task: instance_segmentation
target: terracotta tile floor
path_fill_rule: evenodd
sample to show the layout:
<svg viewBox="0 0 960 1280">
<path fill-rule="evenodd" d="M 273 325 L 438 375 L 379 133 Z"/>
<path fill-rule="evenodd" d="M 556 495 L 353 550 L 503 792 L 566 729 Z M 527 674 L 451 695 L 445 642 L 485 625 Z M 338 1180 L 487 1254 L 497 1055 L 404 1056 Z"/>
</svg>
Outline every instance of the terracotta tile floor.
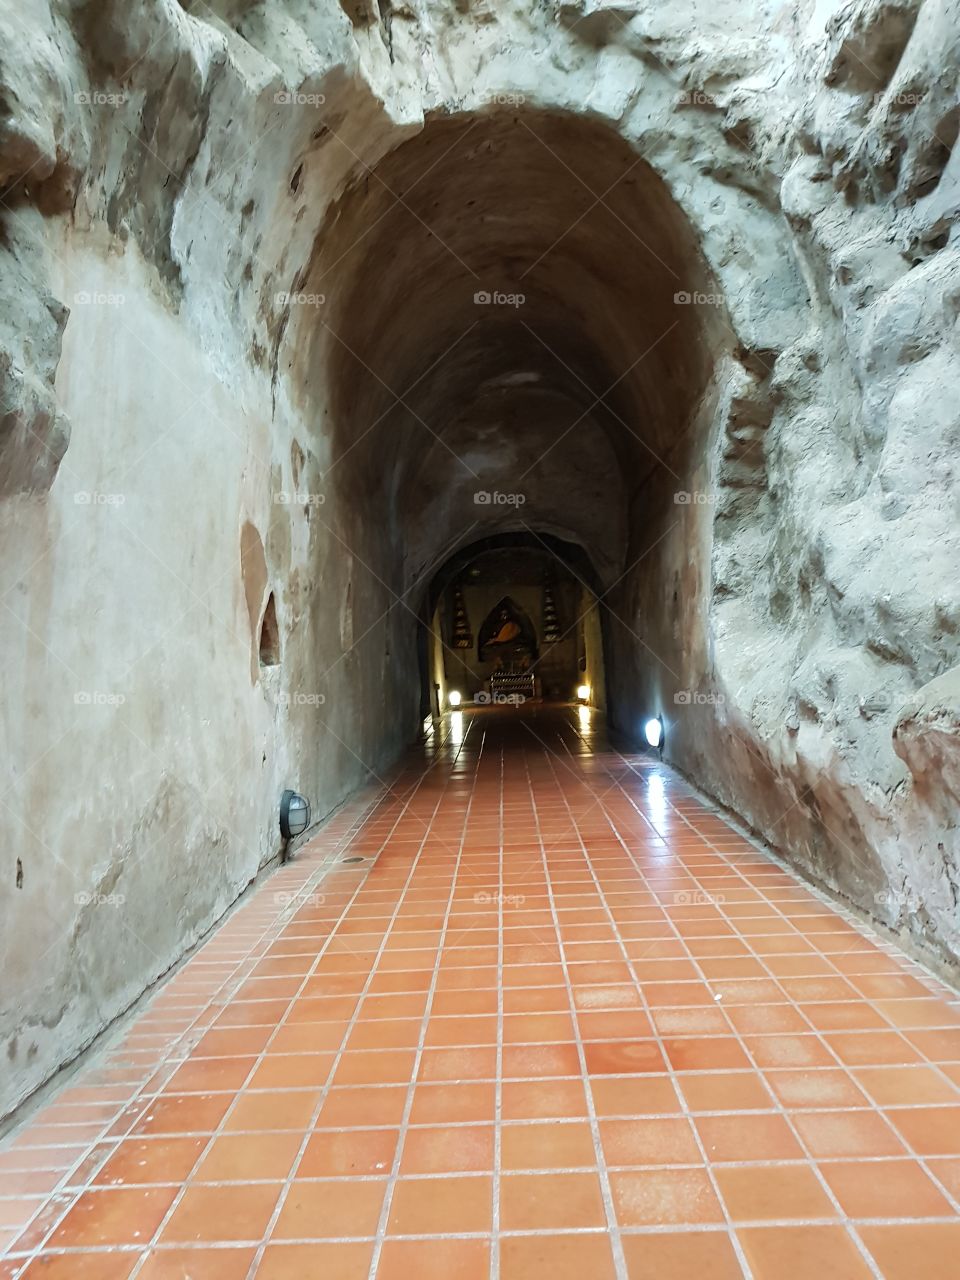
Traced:
<svg viewBox="0 0 960 1280">
<path fill-rule="evenodd" d="M 960 1007 L 956 995 L 768 859 L 655 760 L 610 751 L 589 711 L 457 714 L 390 779 L 343 808 L 292 862 L 267 879 L 129 1024 L 0 1148 L 0 1277 L 55 1280 L 400 1280 L 702 1278 L 939 1280 L 960 1275 Z"/>
</svg>

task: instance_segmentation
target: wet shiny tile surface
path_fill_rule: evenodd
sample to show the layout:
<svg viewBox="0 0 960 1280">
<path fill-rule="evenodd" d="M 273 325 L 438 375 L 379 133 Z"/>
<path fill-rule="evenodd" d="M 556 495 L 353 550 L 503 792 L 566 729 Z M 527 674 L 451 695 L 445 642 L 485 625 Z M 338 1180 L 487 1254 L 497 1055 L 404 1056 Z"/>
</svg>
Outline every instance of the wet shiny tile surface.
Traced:
<svg viewBox="0 0 960 1280">
<path fill-rule="evenodd" d="M 875 1277 L 955 1277 L 960 1246 L 960 1008 L 956 995 L 764 855 L 655 759 L 610 750 L 587 709 L 455 714 L 382 787 L 359 796 L 247 900 L 112 1043 L 0 1146 L 0 1279 L 268 1280 L 315 1275 L 365 1280 L 415 1276 L 486 1280 L 777 1277 Z"/>
</svg>

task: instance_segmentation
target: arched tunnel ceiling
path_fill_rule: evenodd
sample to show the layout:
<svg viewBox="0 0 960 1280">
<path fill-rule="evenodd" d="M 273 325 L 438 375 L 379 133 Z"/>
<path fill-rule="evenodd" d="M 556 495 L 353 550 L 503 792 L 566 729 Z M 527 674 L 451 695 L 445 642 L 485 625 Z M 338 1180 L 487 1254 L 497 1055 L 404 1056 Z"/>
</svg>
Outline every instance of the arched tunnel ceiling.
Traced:
<svg viewBox="0 0 960 1280">
<path fill-rule="evenodd" d="M 351 473 L 368 490 L 393 479 L 385 494 L 409 533 L 408 564 L 417 573 L 461 541 L 498 528 L 535 526 L 582 543 L 606 577 L 623 558 L 630 502 L 643 478 L 676 450 L 709 377 L 716 341 L 709 341 L 700 307 L 675 304 L 675 294 L 708 287 L 692 228 L 653 169 L 618 135 L 598 120 L 556 113 L 502 110 L 480 115 L 429 118 L 423 130 L 355 179 L 327 217 L 303 288 L 325 294 L 328 302 L 311 335 L 298 335 L 296 376 L 307 386 L 328 385 L 334 460 L 349 455 Z M 523 503 L 476 504 L 476 492 L 522 493 Z"/>
</svg>

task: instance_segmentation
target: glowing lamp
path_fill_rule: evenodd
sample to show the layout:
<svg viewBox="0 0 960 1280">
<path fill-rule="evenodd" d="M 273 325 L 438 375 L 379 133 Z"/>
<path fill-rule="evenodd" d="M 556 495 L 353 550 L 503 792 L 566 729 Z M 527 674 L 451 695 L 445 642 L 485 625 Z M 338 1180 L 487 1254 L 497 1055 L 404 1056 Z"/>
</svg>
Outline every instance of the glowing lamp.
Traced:
<svg viewBox="0 0 960 1280">
<path fill-rule="evenodd" d="M 649 719 L 645 724 L 644 729 L 644 735 L 647 742 L 651 747 L 660 748 L 662 744 L 663 736 L 663 726 L 662 719 L 658 717 Z"/>
<path fill-rule="evenodd" d="M 587 685 L 580 685 L 577 690 L 577 697 L 581 702 L 585 702 L 589 701 L 590 695 L 590 687 Z"/>
<path fill-rule="evenodd" d="M 462 696 L 460 692 L 455 690 L 449 692 L 448 699 L 450 706 L 455 708 L 460 706 L 462 701 Z"/>
</svg>

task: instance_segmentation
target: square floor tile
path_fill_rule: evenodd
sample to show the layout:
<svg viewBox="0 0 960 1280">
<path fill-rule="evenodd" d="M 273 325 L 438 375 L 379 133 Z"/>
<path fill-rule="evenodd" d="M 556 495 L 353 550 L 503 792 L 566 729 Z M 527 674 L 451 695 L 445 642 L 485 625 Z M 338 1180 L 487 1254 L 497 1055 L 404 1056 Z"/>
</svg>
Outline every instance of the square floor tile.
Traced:
<svg viewBox="0 0 960 1280">
<path fill-rule="evenodd" d="M 472 1171 L 481 1172 L 494 1170 L 494 1130 L 492 1126 L 462 1125 L 454 1127 L 425 1127 L 408 1129 L 404 1144 L 400 1166 L 400 1175 L 453 1173 Z"/>
<path fill-rule="evenodd" d="M 426 1049 L 421 1058 L 418 1081 L 426 1082 L 457 1081 L 491 1079 L 496 1078 L 497 1052 L 495 1046 L 466 1048 Z M 412 1072 L 412 1065 L 405 1078 L 409 1079 Z"/>
<path fill-rule="evenodd" d="M 335 1052 L 340 1049 L 348 1024 L 342 1021 L 330 1022 L 322 1022 L 288 1023 L 279 1028 L 268 1049 L 266 1060 L 282 1054 L 295 1053 L 314 1053 Z"/>
<path fill-rule="evenodd" d="M 697 1116 L 695 1120 L 707 1157 L 713 1162 L 778 1161 L 804 1158 L 804 1152 L 784 1119 L 778 1114 L 745 1114 L 729 1116 Z"/>
<path fill-rule="evenodd" d="M 612 1173 L 610 1179 L 618 1221 L 622 1227 L 645 1227 L 676 1225 L 699 1225 L 723 1222 L 723 1213 L 706 1172 L 699 1169 L 667 1169 Z"/>
<path fill-rule="evenodd" d="M 744 1042 L 748 1050 L 760 1068 L 803 1068 L 836 1067 L 836 1060 L 819 1038 L 812 1033 L 793 1035 L 765 1034 L 761 1035 L 745 1035 Z"/>
<path fill-rule="evenodd" d="M 503 1038 L 505 1044 L 538 1043 L 560 1042 L 574 1039 L 574 1023 L 569 1013 L 554 1012 L 544 1013 L 529 1013 L 505 1016 L 503 1022 Z M 496 1023 L 494 1019 L 492 1040 L 496 1041 Z"/>
<path fill-rule="evenodd" d="M 581 1071 L 579 1055 L 575 1044 L 569 1043 L 528 1045 L 506 1045 L 503 1050 L 502 1060 L 504 1078 L 528 1078 L 580 1076 Z"/>
<path fill-rule="evenodd" d="M 434 1017 L 448 1016 L 459 1018 L 469 1015 L 496 1015 L 498 1008 L 498 997 L 495 990 L 471 991 L 436 993 L 430 1009 Z"/>
<path fill-rule="evenodd" d="M 585 1041 L 645 1040 L 650 1038 L 652 1033 L 650 1020 L 644 1012 L 634 1010 L 582 1012 L 578 1015 L 578 1025 L 581 1038 Z"/>
<path fill-rule="evenodd" d="M 950 1217 L 954 1210 L 916 1160 L 876 1160 L 867 1165 L 860 1161 L 820 1163 L 821 1172 L 846 1214 L 852 1218 L 897 1218 Z"/>
<path fill-rule="evenodd" d="M 496 1044 L 498 1036 L 497 1017 L 477 1016 L 467 1016 L 458 1018 L 450 1017 L 438 1018 L 432 1017 L 429 1022 L 424 1043 L 430 1049 L 449 1047 L 482 1046 Z"/>
<path fill-rule="evenodd" d="M 23 1280 L 126 1280 L 141 1256 L 138 1251 L 127 1253 L 67 1253 L 60 1255 L 45 1255 L 31 1262 L 22 1274 Z M 4 1263 L 0 1260 L 0 1280 L 11 1280 L 23 1262 L 11 1263 L 9 1271 L 4 1271 Z"/>
<path fill-rule="evenodd" d="M 853 1073 L 860 1086 L 873 1101 L 883 1106 L 907 1106 L 943 1103 L 960 1103 L 960 1090 L 936 1068 L 922 1065 L 900 1067 L 869 1067 L 857 1068 Z"/>
<path fill-rule="evenodd" d="M 929 995 L 923 998 L 881 999 L 875 1001 L 875 1007 L 893 1026 L 903 1029 L 935 1027 L 955 1027 L 958 1022 L 958 1016 L 944 1000 Z"/>
<path fill-rule="evenodd" d="M 257 1133 L 253 1134 L 225 1134 L 215 1139 L 210 1149 L 201 1162 L 193 1177 L 195 1182 L 242 1182 L 285 1179 L 299 1151 L 302 1139 L 299 1133 Z"/>
<path fill-rule="evenodd" d="M 502 1115 L 504 1120 L 525 1120 L 571 1118 L 587 1117 L 587 1101 L 582 1080 L 552 1079 L 532 1081 L 505 1081 L 502 1086 Z"/>
<path fill-rule="evenodd" d="M 877 1263 L 884 1280 L 937 1280 L 957 1280 L 957 1260 L 960 1255 L 960 1222 L 860 1227 L 860 1234 L 867 1248 Z"/>
<path fill-rule="evenodd" d="M 813 1157 L 819 1159 L 860 1156 L 865 1157 L 904 1154 L 904 1147 L 894 1131 L 877 1111 L 861 1111 L 808 1112 L 798 1113 L 793 1119 L 797 1131 Z"/>
<path fill-rule="evenodd" d="M 256 1272 L 256 1280 L 331 1280 L 367 1280 L 373 1251 L 373 1242 L 340 1241 L 335 1243 L 313 1243 L 302 1245 L 271 1244 L 265 1250 Z"/>
<path fill-rule="evenodd" d="M 599 1125 L 603 1151 L 608 1167 L 683 1164 L 700 1164 L 701 1157 L 692 1126 L 687 1119 L 678 1117 L 647 1117 L 634 1120 L 602 1120 Z"/>
<path fill-rule="evenodd" d="M 693 1037 L 711 1035 L 725 1035 L 729 1037 L 730 1027 L 723 1011 L 717 1007 L 694 1007 L 696 1008 L 662 1009 L 658 1008 L 651 1011 L 651 1018 L 659 1034 L 666 1037 Z"/>
<path fill-rule="evenodd" d="M 284 1130 L 303 1131 L 309 1127 L 321 1096 L 318 1090 L 291 1090 L 242 1094 L 226 1119 L 223 1127 L 226 1132 Z"/>
<path fill-rule="evenodd" d="M 297 1177 L 301 1179 L 333 1177 L 388 1176 L 391 1172 L 399 1136 L 399 1128 L 345 1131 L 316 1130 L 309 1139 L 302 1159 L 297 1169 Z"/>
<path fill-rule="evenodd" d="M 528 1012 L 561 1012 L 569 1009 L 569 997 L 565 986 L 556 985 L 547 987 L 533 988 L 508 988 L 503 991 L 504 1014 Z"/>
<path fill-rule="evenodd" d="M 543 1174 L 507 1174 L 500 1180 L 501 1228 L 506 1231 L 548 1230 L 604 1227 L 606 1222 L 599 1179 L 596 1173 L 555 1173 Z"/>
<path fill-rule="evenodd" d="M 258 1241 L 263 1237 L 280 1194 L 281 1186 L 278 1182 L 263 1184 L 226 1186 L 193 1185 L 186 1188 L 161 1237 L 161 1243 L 185 1242 Z"/>
<path fill-rule="evenodd" d="M 36 1213 L 43 1208 L 46 1201 L 43 1196 L 25 1196 L 16 1198 L 8 1197 L 0 1198 L 0 1231 L 16 1230 L 19 1232 Z"/>
<path fill-rule="evenodd" d="M 823 1003 L 807 1003 L 802 1006 L 804 1015 L 818 1031 L 832 1031 L 875 1030 L 888 1029 L 889 1023 L 872 1007 L 861 1000 L 851 1000 Z"/>
<path fill-rule="evenodd" d="M 696 1112 L 713 1112 L 743 1110 L 769 1110 L 772 1105 L 772 1099 L 760 1076 L 753 1072 L 709 1072 L 705 1073 L 685 1073 L 677 1077 L 677 1082 L 690 1110 Z"/>
<path fill-rule="evenodd" d="M 151 1100 L 134 1129 L 135 1136 L 161 1134 L 173 1135 L 210 1134 L 217 1129 L 234 1099 L 234 1095 L 226 1093 L 208 1095 L 193 1094 L 175 1095 L 165 1095 Z"/>
<path fill-rule="evenodd" d="M 639 992 L 634 985 L 619 984 L 613 985 L 585 986 L 573 989 L 574 1006 L 579 1010 L 607 1010 L 624 1008 L 637 1009 L 642 1007 L 642 999 Z"/>
<path fill-rule="evenodd" d="M 664 1067 L 663 1056 L 655 1040 L 633 1041 L 588 1042 L 583 1046 L 587 1071 L 591 1076 L 644 1074 L 662 1071 Z"/>
<path fill-rule="evenodd" d="M 490 1267 L 490 1244 L 484 1240 L 418 1240 L 388 1239 L 384 1242 L 376 1275 L 379 1280 L 435 1280 L 488 1280 Z"/>
<path fill-rule="evenodd" d="M 827 1043 L 845 1065 L 852 1066 L 879 1065 L 900 1065 L 920 1061 L 920 1054 L 904 1037 L 894 1031 L 832 1032 L 825 1035 Z"/>
<path fill-rule="evenodd" d="M 94 1247 L 103 1245 L 148 1244 L 174 1200 L 178 1187 L 107 1188 L 84 1192 L 51 1236 L 50 1246 L 54 1248 Z"/>
<path fill-rule="evenodd" d="M 386 1178 L 368 1181 L 295 1181 L 285 1199 L 272 1234 L 274 1240 L 304 1240 L 346 1237 L 373 1237 L 376 1233 L 387 1185 Z"/>
<path fill-rule="evenodd" d="M 332 1088 L 325 1097 L 315 1128 L 348 1128 L 362 1126 L 392 1126 L 400 1124 L 405 1108 L 408 1089 L 398 1086 L 388 1086 L 378 1088 L 362 1087 Z"/>
<path fill-rule="evenodd" d="M 504 1125 L 501 1134 L 501 1166 L 506 1171 L 561 1168 L 593 1167 L 597 1159 L 591 1128 L 586 1122 L 572 1121 L 560 1123 L 525 1123 Z"/>
<path fill-rule="evenodd" d="M 537 1280 L 548 1277 L 552 1280 L 615 1280 L 616 1273 L 610 1243 L 606 1234 L 550 1235 L 543 1234 L 534 1236 L 504 1237 L 500 1243 L 500 1280 Z M 438 1275 L 436 1280 L 448 1280 Z"/>
<path fill-rule="evenodd" d="M 333 1077 L 333 1084 L 340 1086 L 349 1085 L 371 1085 L 403 1083 L 409 1081 L 412 1075 L 415 1061 L 415 1050 L 402 1050 L 358 1051 L 344 1053 Z"/>
<path fill-rule="evenodd" d="M 184 1181 L 196 1163 L 208 1140 L 202 1137 L 190 1138 L 127 1139 L 119 1144 L 110 1158 L 102 1165 L 93 1178 L 94 1184 L 103 1186 L 160 1183 L 179 1184 Z"/>
<path fill-rule="evenodd" d="M 922 1155 L 960 1155 L 960 1105 L 951 1107 L 924 1107 L 887 1109 L 886 1115 L 916 1153 Z"/>
<path fill-rule="evenodd" d="M 671 1066 L 676 1072 L 747 1069 L 752 1065 L 739 1042 L 732 1036 L 712 1036 L 700 1038 L 695 1037 L 665 1040 L 664 1047 Z"/>
<path fill-rule="evenodd" d="M 735 1222 L 806 1220 L 820 1218 L 835 1218 L 839 1215 L 811 1166 L 804 1164 L 790 1165 L 765 1165 L 745 1167 L 718 1167 L 716 1171 L 717 1184 L 731 1220 Z"/>
<path fill-rule="evenodd" d="M 755 1280 L 826 1280 L 868 1280 L 872 1272 L 848 1233 L 840 1226 L 799 1226 L 768 1228 L 741 1228 L 736 1232 Z M 885 1280 L 895 1279 L 885 1272 Z"/>
<path fill-rule="evenodd" d="M 412 1125 L 482 1121 L 491 1121 L 495 1118 L 496 1098 L 496 1086 L 494 1082 L 469 1082 L 464 1084 L 446 1083 L 416 1085 L 410 1119 Z"/>
<path fill-rule="evenodd" d="M 492 1219 L 492 1179 L 483 1176 L 453 1177 L 400 1179 L 395 1186 L 387 1228 L 387 1235 L 465 1234 L 489 1232 Z"/>
<path fill-rule="evenodd" d="M 960 1158 L 948 1159 L 938 1157 L 928 1159 L 927 1164 L 930 1173 L 942 1183 L 955 1200 L 960 1200 Z"/>
<path fill-rule="evenodd" d="M 207 1249 L 190 1248 L 186 1249 L 163 1249 L 152 1252 L 138 1275 L 138 1280 L 245 1280 L 256 1255 L 254 1248 L 229 1248 Z"/>
<path fill-rule="evenodd" d="M 622 1241 L 629 1280 L 742 1280 L 743 1273 L 728 1234 L 724 1229 L 681 1234 L 663 1233 L 623 1234 Z M 571 1280 L 582 1280 L 572 1273 Z"/>
<path fill-rule="evenodd" d="M 328 1080 L 334 1061 L 334 1053 L 290 1053 L 270 1055 L 264 1058 L 247 1087 L 252 1090 L 271 1089 L 296 1089 L 322 1087 Z"/>
<path fill-rule="evenodd" d="M 634 1117 L 648 1115 L 681 1113 L 682 1107 L 672 1081 L 667 1077 L 605 1078 L 601 1076 L 591 1079 L 590 1088 L 596 1112 L 600 1116 Z"/>
<path fill-rule="evenodd" d="M 204 1092 L 239 1089 L 244 1083 L 257 1062 L 255 1055 L 241 1058 L 190 1058 L 172 1074 L 166 1087 L 171 1093 Z"/>
<path fill-rule="evenodd" d="M 869 1100 L 847 1073 L 838 1069 L 821 1068 L 805 1071 L 768 1071 L 766 1078 L 775 1095 L 787 1110 L 831 1107 L 854 1108 L 870 1106 Z"/>
</svg>

